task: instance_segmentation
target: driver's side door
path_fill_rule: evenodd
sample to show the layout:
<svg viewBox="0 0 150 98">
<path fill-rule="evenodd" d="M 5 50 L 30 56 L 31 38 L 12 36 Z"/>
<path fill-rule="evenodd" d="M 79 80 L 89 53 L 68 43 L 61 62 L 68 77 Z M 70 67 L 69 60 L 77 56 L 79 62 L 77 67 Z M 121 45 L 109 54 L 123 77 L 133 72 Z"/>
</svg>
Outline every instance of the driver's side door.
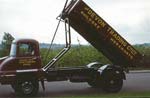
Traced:
<svg viewBox="0 0 150 98">
<path fill-rule="evenodd" d="M 35 49 L 35 45 L 30 43 L 19 43 L 17 49 L 18 47 L 18 53 L 17 51 L 18 58 L 17 56 L 18 62 L 17 66 L 18 64 L 17 68 L 18 70 L 29 69 L 37 69 L 38 68 L 38 64 L 40 63 L 38 63 L 40 58 L 36 56 Z"/>
</svg>

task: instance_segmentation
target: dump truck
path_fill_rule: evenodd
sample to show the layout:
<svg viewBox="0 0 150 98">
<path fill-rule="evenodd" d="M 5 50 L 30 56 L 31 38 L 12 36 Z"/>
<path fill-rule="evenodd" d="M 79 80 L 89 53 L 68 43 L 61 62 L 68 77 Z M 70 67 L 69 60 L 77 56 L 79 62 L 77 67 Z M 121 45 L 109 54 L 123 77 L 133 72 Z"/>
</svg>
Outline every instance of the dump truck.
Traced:
<svg viewBox="0 0 150 98">
<path fill-rule="evenodd" d="M 49 82 L 56 81 L 67 81 L 79 83 L 82 82 L 87 82 L 91 87 L 100 88 L 107 92 L 117 92 L 121 90 L 123 84 L 123 80 L 125 80 L 126 76 L 124 71 L 130 66 L 134 66 L 139 64 L 142 57 L 142 55 L 131 45 L 105 21 L 95 12 L 82 0 L 71 0 L 69 4 L 68 1 L 65 4 L 64 8 L 58 18 L 59 22 L 64 22 L 65 26 L 66 46 L 52 59 L 45 65 L 42 64 L 42 60 L 40 55 L 39 42 L 33 39 L 18 39 L 13 41 L 11 47 L 10 55 L 6 57 L 0 58 L 0 83 L 3 85 L 11 85 L 13 89 L 17 95 L 29 96 L 33 96 L 37 95 L 39 88 L 39 83 L 41 86 L 45 91 L 45 84 L 44 86 L 45 81 Z M 61 57 L 68 52 L 71 47 L 71 33 L 70 29 L 71 27 L 78 33 L 82 36 L 94 47 L 109 59 L 113 64 L 102 64 L 98 62 L 93 62 L 84 66 L 78 67 L 55 67 L 55 63 L 58 62 Z"/>
</svg>

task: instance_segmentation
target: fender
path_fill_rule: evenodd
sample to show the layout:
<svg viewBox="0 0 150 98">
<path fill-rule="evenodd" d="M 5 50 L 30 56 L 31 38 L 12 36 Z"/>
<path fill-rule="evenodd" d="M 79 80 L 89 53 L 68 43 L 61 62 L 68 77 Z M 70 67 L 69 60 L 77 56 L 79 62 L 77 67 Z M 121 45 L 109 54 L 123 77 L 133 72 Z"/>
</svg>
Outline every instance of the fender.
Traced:
<svg viewBox="0 0 150 98">
<path fill-rule="evenodd" d="M 0 64 L 6 59 L 10 56 L 6 56 L 1 58 L 0 59 Z"/>
<path fill-rule="evenodd" d="M 89 68 L 93 68 L 97 70 L 102 66 L 103 66 L 103 64 L 99 62 L 91 62 L 93 63 L 89 63 L 88 65 L 85 65 Z"/>
<path fill-rule="evenodd" d="M 120 66 L 107 64 L 103 66 L 98 69 L 98 71 L 103 78 L 104 76 L 107 72 L 111 72 L 113 73 L 109 75 L 115 77 L 120 78 L 126 80 L 126 76 L 123 70 Z"/>
</svg>

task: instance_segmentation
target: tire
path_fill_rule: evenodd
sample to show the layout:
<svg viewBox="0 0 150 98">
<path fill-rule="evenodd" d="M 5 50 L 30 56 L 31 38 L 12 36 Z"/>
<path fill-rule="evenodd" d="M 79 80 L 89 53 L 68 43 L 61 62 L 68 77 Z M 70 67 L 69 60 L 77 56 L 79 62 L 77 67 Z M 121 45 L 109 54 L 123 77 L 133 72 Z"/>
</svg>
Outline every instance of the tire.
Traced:
<svg viewBox="0 0 150 98">
<path fill-rule="evenodd" d="M 102 89 L 106 92 L 111 93 L 115 93 L 119 92 L 122 88 L 123 84 L 123 79 L 119 78 L 111 77 L 105 77 L 102 81 L 103 84 Z"/>
<path fill-rule="evenodd" d="M 92 88 L 96 88 L 96 84 L 92 81 L 88 81 L 88 83 L 87 81 L 88 85 L 92 87 Z"/>
<path fill-rule="evenodd" d="M 91 79 L 87 82 L 88 84 L 89 85 L 93 88 L 101 88 L 101 80 L 99 74 L 94 75 L 96 76 L 91 77 Z"/>
<path fill-rule="evenodd" d="M 87 82 L 88 84 L 89 85 L 93 88 L 101 88 L 101 84 L 100 81 L 91 81 L 93 80 Z"/>
<path fill-rule="evenodd" d="M 13 85 L 12 86 L 12 87 L 14 90 L 17 96 L 36 96 L 38 92 L 39 88 L 39 84 L 38 81 L 28 80 L 29 81 L 24 81 L 17 83 Z"/>
</svg>

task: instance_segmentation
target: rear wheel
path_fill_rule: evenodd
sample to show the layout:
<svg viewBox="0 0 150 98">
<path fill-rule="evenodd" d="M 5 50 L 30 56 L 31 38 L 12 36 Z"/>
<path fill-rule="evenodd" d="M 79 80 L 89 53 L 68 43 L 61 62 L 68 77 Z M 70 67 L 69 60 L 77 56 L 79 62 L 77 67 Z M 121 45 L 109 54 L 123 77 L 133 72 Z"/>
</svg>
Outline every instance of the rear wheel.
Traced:
<svg viewBox="0 0 150 98">
<path fill-rule="evenodd" d="M 96 88 L 100 88 L 101 86 L 101 80 L 99 74 L 94 75 L 96 76 L 91 77 L 91 79 L 87 82 L 91 87 Z"/>
<path fill-rule="evenodd" d="M 113 93 L 118 92 L 122 89 L 123 83 L 123 79 L 122 78 L 118 78 L 114 76 L 108 76 L 106 75 L 103 79 L 102 81 L 103 85 L 102 83 L 102 89 L 107 92 Z"/>
</svg>

